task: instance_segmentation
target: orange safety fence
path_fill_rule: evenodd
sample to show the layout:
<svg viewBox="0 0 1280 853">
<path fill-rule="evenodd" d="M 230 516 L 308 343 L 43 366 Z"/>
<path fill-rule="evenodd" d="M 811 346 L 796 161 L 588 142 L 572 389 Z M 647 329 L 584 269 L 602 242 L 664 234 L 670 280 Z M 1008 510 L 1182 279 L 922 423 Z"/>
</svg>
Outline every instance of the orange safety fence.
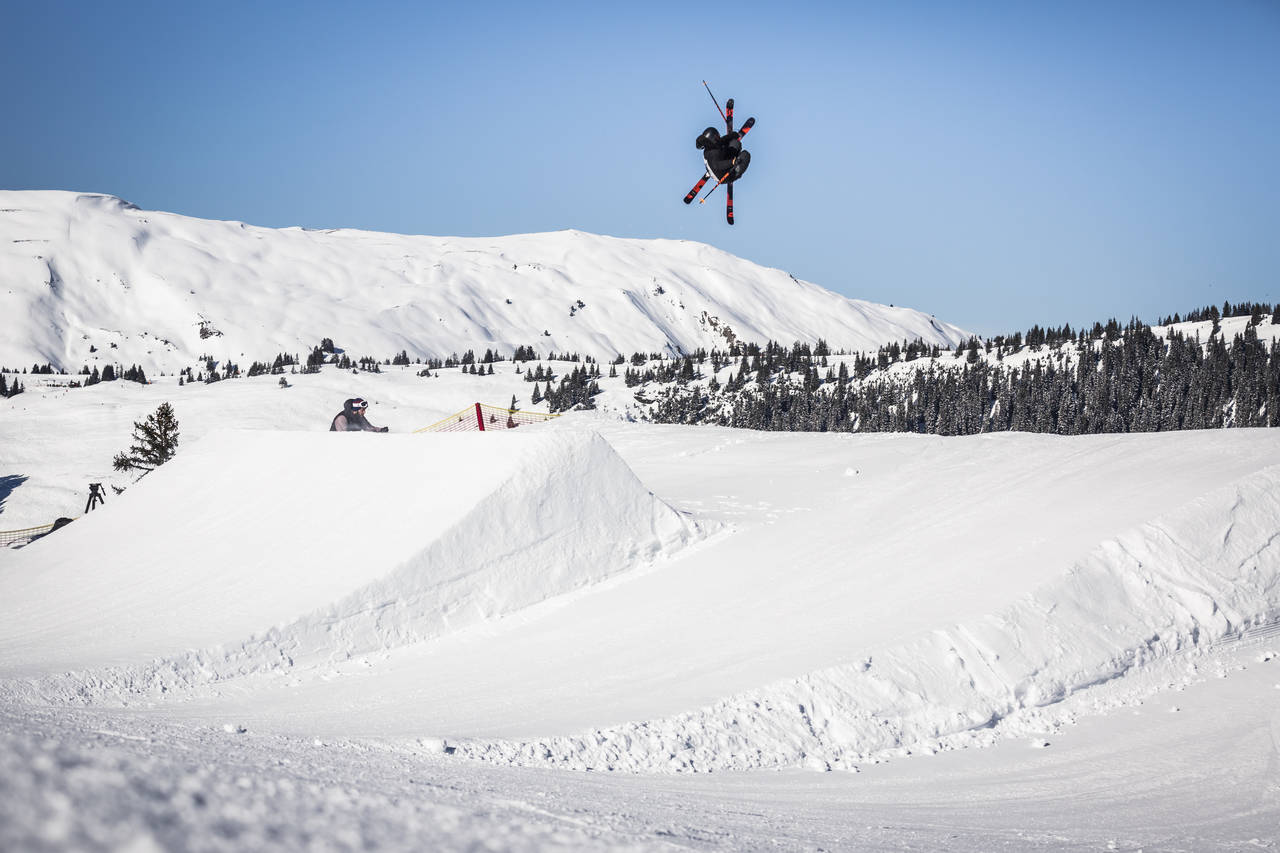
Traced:
<svg viewBox="0 0 1280 853">
<path fill-rule="evenodd" d="M 510 409 L 477 402 L 473 405 L 435 423 L 415 431 L 415 433 L 428 432 L 481 431 L 510 429 L 529 424 L 542 423 L 560 416 L 559 415 Z"/>
<path fill-rule="evenodd" d="M 40 526 L 10 531 L 0 531 L 0 547 L 7 547 L 22 542 L 29 542 L 52 531 L 55 523 L 49 523 Z"/>
</svg>

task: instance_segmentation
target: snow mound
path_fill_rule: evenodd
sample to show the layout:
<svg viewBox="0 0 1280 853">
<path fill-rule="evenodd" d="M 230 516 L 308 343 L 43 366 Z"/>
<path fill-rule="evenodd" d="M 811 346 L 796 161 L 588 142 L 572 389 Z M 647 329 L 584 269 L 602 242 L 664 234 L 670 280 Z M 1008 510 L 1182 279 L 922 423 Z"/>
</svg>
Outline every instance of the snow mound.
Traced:
<svg viewBox="0 0 1280 853">
<path fill-rule="evenodd" d="M 0 571 L 0 677 L 29 697 L 93 699 L 205 683 L 234 675 L 318 664 L 436 637 L 605 579 L 669 554 L 700 537 L 704 529 L 651 494 L 605 440 L 597 435 L 529 431 L 503 434 L 396 435 L 230 431 L 213 433 L 100 509 L 22 551 Z"/>
<path fill-rule="evenodd" d="M 860 662 L 826 669 L 727 698 L 693 713 L 590 731 L 577 736 L 514 741 L 475 739 L 454 744 L 459 754 L 498 763 L 641 771 L 696 771 L 788 766 L 851 770 L 885 756 L 938 750 L 992 739 L 994 729 L 1030 735 L 1062 721 L 1052 712 L 1063 700 L 1179 653 L 1273 631 L 1280 619 L 1280 466 L 1271 466 L 1104 543 L 1064 574 L 1005 608 L 972 621 L 934 630 L 903 644 L 869 650 Z"/>
</svg>

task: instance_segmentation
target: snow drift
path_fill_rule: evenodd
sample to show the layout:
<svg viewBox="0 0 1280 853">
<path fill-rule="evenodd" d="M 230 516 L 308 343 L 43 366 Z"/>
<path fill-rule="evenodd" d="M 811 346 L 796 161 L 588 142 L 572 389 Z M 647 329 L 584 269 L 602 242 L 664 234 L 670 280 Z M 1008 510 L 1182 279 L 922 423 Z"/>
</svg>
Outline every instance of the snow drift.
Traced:
<svg viewBox="0 0 1280 853">
<path fill-rule="evenodd" d="M 22 692 L 65 698 L 159 690 L 247 673 L 338 659 L 427 639 L 555 596 L 667 555 L 701 536 L 701 528 L 651 494 L 603 439 L 595 435 L 526 434 L 396 435 L 227 431 L 208 435 L 103 508 L 14 555 L 0 574 L 0 678 L 31 678 Z M 93 670 L 92 674 L 40 680 L 64 670 Z"/>
<path fill-rule="evenodd" d="M 138 364 L 149 372 L 193 366 L 201 355 L 248 366 L 281 353 L 304 354 L 327 336 L 354 358 L 369 355 L 381 360 L 406 350 L 411 357 L 440 357 L 488 348 L 510 356 L 516 346 L 533 346 L 540 352 L 578 352 L 604 358 L 636 352 L 676 353 L 727 346 L 728 340 L 827 341 L 833 348 L 874 349 L 884 343 L 916 338 L 951 346 L 968 335 L 919 311 L 850 299 L 703 244 L 682 241 L 623 239 L 572 231 L 488 238 L 408 236 L 351 230 L 274 229 L 140 210 L 116 197 L 64 192 L 0 191 L 0 365 L 17 366 L 48 362 L 74 373 L 83 365 Z"/>
<path fill-rule="evenodd" d="M 1117 679 L 1136 668 L 1256 632 L 1270 635 L 1280 623 L 1280 466 L 1271 466 L 1104 543 L 1060 577 L 1002 609 L 969 622 L 938 628 L 900 645 L 870 649 L 858 664 L 825 669 L 727 698 L 696 712 L 586 732 L 578 736 L 523 740 L 463 740 L 454 745 L 462 754 L 500 763 L 625 770 L 713 770 L 787 766 L 855 770 L 858 764 L 896 752 L 930 752 L 968 742 L 998 726 L 1042 731 L 1060 720 L 1044 710 L 1079 692 Z"/>
</svg>

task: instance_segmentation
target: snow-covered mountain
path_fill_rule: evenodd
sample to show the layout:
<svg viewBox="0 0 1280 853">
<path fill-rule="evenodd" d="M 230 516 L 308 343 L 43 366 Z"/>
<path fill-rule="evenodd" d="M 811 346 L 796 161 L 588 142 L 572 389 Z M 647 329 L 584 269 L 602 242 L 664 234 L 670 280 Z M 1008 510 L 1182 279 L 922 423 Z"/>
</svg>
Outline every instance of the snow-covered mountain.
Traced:
<svg viewBox="0 0 1280 853">
<path fill-rule="evenodd" d="M 521 344 L 547 352 L 578 352 L 604 358 L 636 352 L 674 352 L 726 346 L 727 340 L 828 342 L 832 347 L 858 351 L 905 338 L 952 346 L 968 334 L 919 311 L 853 300 L 702 244 L 684 241 L 624 239 L 573 231 L 486 238 L 409 236 L 352 230 L 275 229 L 141 210 L 113 196 L 48 191 L 0 191 L 0 365 L 15 367 L 44 362 L 71 372 L 96 364 L 140 365 L 149 372 L 177 370 L 203 356 L 239 362 L 271 359 L 276 353 L 305 353 L 326 337 L 354 357 L 369 355 L 383 360 L 405 349 L 411 357 L 431 358 L 489 348 L 508 355 Z"/>
<path fill-rule="evenodd" d="M 625 375 L 600 378 L 598 406 L 534 425 L 475 434 L 414 432 L 480 400 L 523 406 L 537 387 L 522 364 L 501 360 L 492 372 L 324 369 L 213 382 L 101 382 L 72 390 L 69 377 L 22 376 L 25 392 L 0 399 L 0 525 L 15 547 L 0 547 L 0 850 L 303 849 L 705 850 L 1274 849 L 1280 823 L 1277 690 L 1280 655 L 1280 430 L 1240 429 L 1094 435 L 785 433 L 641 422 L 636 388 Z M 573 233 L 474 240 L 264 229 L 138 211 L 111 197 L 8 192 L 0 196 L 0 363 L 183 365 L 200 353 L 238 360 L 303 350 L 325 335 L 357 356 L 529 345 L 591 353 L 721 345 L 726 324 L 741 338 L 825 338 L 834 348 L 927 335 L 922 314 L 850 301 L 697 244 L 613 239 Z M 1005 366 L 1071 374 L 1099 342 L 1037 340 L 890 359 L 856 386 Z M 179 455 L 138 483 L 111 468 L 137 422 L 166 402 L 182 422 Z M 1213 350 L 1238 335 L 1275 341 L 1280 324 L 1242 316 L 1173 330 Z M 358 393 L 390 435 L 329 433 L 340 400 Z M 810 376 L 781 362 L 742 381 L 775 389 Z M 690 388 L 744 372 L 738 360 L 707 359 Z M 106 484 L 108 501 L 88 512 L 85 487 Z M 80 516 L 42 539 L 26 528 Z M 959 340 L 959 330 L 939 324 L 933 341 Z M 823 366 L 859 370 L 849 354 Z"/>
</svg>

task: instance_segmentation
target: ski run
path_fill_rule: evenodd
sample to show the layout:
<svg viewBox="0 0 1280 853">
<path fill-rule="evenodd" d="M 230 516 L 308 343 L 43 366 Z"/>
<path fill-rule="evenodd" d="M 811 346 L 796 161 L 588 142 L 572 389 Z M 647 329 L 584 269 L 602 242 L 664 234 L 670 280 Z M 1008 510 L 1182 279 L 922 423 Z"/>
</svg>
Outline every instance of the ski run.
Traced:
<svg viewBox="0 0 1280 853">
<path fill-rule="evenodd" d="M 1276 845 L 1280 586 L 1275 521 L 1280 515 L 1280 435 L 1268 428 L 1070 437 L 1008 433 L 965 437 L 775 433 L 630 422 L 622 382 L 607 383 L 598 409 L 511 431 L 452 435 L 411 432 L 477 400 L 526 395 L 529 384 L 505 361 L 494 376 L 404 368 L 273 376 L 207 384 L 113 382 L 71 390 L 33 378 L 0 422 L 10 479 L 1 516 L 7 529 L 77 511 L 89 480 L 127 488 L 56 534 L 0 553 L 1 843 L 6 849 L 486 848 L 491 849 L 1267 849 Z M 135 485 L 109 468 L 132 423 L 168 400 L 183 426 L 179 456 Z M 325 433 L 333 409 L 356 392 L 392 435 Z"/>
</svg>

